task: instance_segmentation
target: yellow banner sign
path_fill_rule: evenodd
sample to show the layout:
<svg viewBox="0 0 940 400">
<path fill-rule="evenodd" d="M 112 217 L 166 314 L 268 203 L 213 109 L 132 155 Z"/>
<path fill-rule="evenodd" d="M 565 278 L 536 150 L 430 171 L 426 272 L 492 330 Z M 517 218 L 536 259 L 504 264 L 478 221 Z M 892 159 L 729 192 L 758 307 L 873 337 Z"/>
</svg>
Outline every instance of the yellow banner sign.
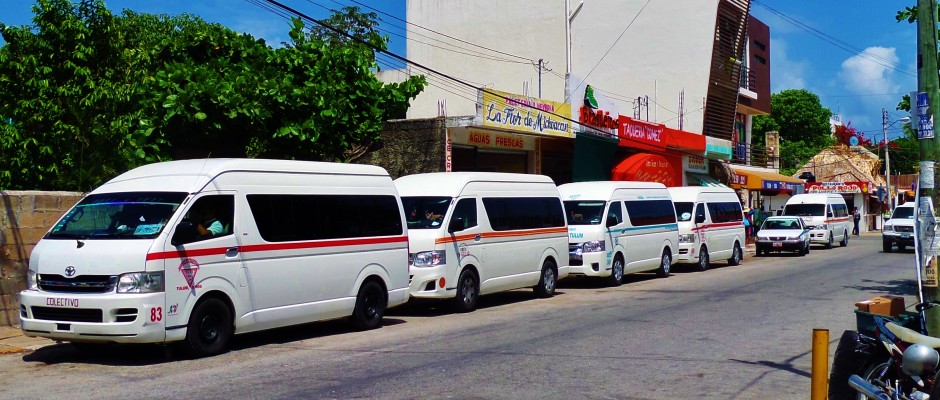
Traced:
<svg viewBox="0 0 940 400">
<path fill-rule="evenodd" d="M 482 88 L 479 97 L 482 105 L 479 117 L 482 122 L 482 126 L 512 131 L 520 133 L 572 138 L 571 115 L 571 105 L 567 103 L 561 103 Z"/>
</svg>

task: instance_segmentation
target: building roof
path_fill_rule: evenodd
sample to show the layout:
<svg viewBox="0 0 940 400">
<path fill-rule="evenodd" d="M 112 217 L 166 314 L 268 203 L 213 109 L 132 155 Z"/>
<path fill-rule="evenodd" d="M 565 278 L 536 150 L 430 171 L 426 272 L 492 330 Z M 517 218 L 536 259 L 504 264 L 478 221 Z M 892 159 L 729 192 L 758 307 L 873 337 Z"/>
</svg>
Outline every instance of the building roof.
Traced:
<svg viewBox="0 0 940 400">
<path fill-rule="evenodd" d="M 793 176 L 798 176 L 804 172 L 811 172 L 818 182 L 870 182 L 876 186 L 885 184 L 884 179 L 878 174 L 881 163 L 877 155 L 861 146 L 854 146 L 850 147 L 842 144 L 837 144 L 821 151 L 800 168 Z"/>
</svg>

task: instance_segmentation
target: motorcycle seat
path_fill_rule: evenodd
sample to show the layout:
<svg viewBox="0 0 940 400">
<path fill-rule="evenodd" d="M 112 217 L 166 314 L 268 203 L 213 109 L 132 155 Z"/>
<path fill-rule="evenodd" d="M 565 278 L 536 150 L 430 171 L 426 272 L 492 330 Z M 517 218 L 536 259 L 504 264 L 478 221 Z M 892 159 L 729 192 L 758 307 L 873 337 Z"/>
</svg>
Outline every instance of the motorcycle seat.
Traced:
<svg viewBox="0 0 940 400">
<path fill-rule="evenodd" d="M 900 338 L 904 342 L 915 344 L 921 344 L 936 349 L 940 349 L 940 338 L 938 338 L 921 334 L 916 331 L 909 329 L 891 322 L 887 322 L 885 325 L 887 329 Z"/>
</svg>

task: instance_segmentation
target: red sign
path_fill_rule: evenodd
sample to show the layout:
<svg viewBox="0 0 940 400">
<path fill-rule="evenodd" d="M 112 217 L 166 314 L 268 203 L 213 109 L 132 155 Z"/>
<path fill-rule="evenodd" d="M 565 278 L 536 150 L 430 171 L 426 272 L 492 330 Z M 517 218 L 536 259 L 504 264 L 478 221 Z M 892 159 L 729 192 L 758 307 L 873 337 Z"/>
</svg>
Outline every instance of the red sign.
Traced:
<svg viewBox="0 0 940 400">
<path fill-rule="evenodd" d="M 677 177 L 677 171 L 669 160 L 660 155 L 644 153 L 640 153 L 629 157 L 616 166 L 612 172 L 612 180 L 623 181 L 659 182 L 668 187 L 681 185 L 681 176 Z"/>
<path fill-rule="evenodd" d="M 805 184 L 805 189 L 807 193 L 869 193 L 869 182 L 810 182 Z"/>
<path fill-rule="evenodd" d="M 629 117 L 621 115 L 618 121 L 618 134 L 620 141 L 620 146 L 633 147 L 638 143 L 649 145 L 659 148 L 665 148 L 667 143 L 663 125 L 642 121 L 634 120 Z"/>
</svg>

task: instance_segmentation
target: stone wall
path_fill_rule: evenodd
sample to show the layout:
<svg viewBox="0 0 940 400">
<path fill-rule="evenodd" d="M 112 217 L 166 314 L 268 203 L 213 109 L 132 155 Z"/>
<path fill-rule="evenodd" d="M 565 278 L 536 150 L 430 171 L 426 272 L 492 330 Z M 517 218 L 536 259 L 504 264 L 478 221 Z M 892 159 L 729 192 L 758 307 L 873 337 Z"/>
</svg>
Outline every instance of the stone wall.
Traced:
<svg viewBox="0 0 940 400">
<path fill-rule="evenodd" d="M 0 191 L 0 257 L 0 326 L 16 326 L 19 322 L 18 314 L 19 310 L 18 293 L 26 287 L 26 276 L 30 253 L 36 244 L 61 215 L 81 199 L 82 194 L 74 192 Z"/>
<path fill-rule="evenodd" d="M 445 118 L 398 120 L 387 121 L 381 136 L 384 145 L 380 150 L 370 153 L 357 161 L 358 163 L 375 165 L 385 168 L 394 179 L 406 175 L 431 172 L 443 172 L 445 165 Z"/>
</svg>

